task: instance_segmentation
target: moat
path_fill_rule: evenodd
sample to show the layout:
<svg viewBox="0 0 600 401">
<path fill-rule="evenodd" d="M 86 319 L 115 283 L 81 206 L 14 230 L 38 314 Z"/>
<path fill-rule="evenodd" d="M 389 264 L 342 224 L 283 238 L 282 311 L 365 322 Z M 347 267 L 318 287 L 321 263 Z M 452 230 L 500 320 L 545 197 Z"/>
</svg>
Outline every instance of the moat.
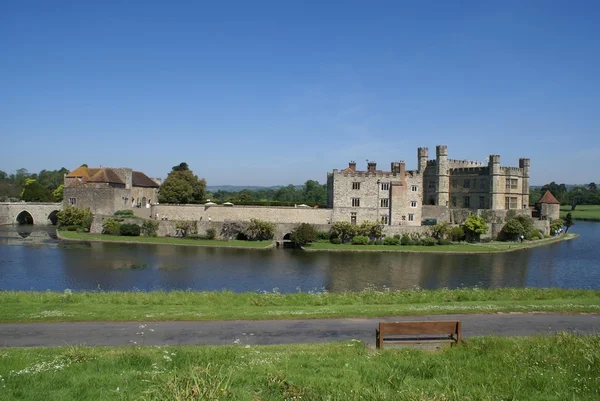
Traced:
<svg viewBox="0 0 600 401">
<path fill-rule="evenodd" d="M 0 290 L 13 290 L 62 291 L 68 288 L 75 291 L 101 290 L 106 291 L 195 290 L 267 291 L 294 292 L 299 291 L 358 291 L 370 287 L 393 289 L 479 287 L 485 288 L 506 287 L 548 287 L 600 289 L 600 223 L 579 222 L 570 230 L 581 235 L 578 239 L 510 253 L 468 255 L 383 253 L 304 252 L 299 250 L 255 250 L 132 244 L 90 243 L 68 243 L 57 240 L 52 227 L 28 226 L 0 226 Z"/>
</svg>

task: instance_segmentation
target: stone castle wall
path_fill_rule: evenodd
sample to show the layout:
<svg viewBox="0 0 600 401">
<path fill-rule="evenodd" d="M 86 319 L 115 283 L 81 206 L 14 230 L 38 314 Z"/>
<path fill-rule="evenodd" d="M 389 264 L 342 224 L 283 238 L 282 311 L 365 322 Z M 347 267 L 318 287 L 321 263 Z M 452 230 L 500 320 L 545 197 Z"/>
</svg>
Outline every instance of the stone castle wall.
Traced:
<svg viewBox="0 0 600 401">
<path fill-rule="evenodd" d="M 34 225 L 53 225 L 50 219 L 50 215 L 62 209 L 61 203 L 28 202 L 5 202 L 0 204 L 0 225 L 12 225 L 17 224 L 17 216 L 22 212 L 26 212 L 32 216 Z"/>
</svg>

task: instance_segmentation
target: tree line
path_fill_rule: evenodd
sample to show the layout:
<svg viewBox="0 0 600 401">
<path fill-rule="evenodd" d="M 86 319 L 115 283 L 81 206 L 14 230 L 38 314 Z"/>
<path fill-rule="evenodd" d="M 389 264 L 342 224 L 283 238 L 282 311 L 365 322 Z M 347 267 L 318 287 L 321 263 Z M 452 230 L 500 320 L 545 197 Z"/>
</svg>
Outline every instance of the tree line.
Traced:
<svg viewBox="0 0 600 401">
<path fill-rule="evenodd" d="M 25 168 L 18 169 L 14 174 L 8 174 L 0 169 L 0 201 L 12 201 L 21 200 L 31 202 L 60 202 L 63 198 L 63 190 L 64 175 L 70 171 L 63 167 L 58 170 L 42 170 L 38 173 L 31 173 Z"/>
<path fill-rule="evenodd" d="M 600 192 L 594 182 L 588 184 L 568 187 L 566 184 L 558 184 L 554 181 L 552 182 L 541 187 L 542 188 L 531 189 L 530 194 L 530 203 L 535 204 L 546 191 L 550 191 L 562 205 L 567 205 L 571 206 L 571 210 L 575 210 L 577 205 L 600 205 Z"/>
</svg>

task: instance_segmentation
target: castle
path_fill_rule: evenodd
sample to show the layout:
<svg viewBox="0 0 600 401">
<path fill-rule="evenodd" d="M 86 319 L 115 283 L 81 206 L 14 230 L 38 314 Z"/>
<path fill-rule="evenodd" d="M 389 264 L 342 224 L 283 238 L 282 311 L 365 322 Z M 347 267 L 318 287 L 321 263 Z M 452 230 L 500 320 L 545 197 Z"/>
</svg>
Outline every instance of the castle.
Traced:
<svg viewBox="0 0 600 401">
<path fill-rule="evenodd" d="M 529 208 L 529 179 L 530 159 L 524 158 L 519 159 L 519 167 L 501 167 L 499 155 L 490 155 L 487 165 L 481 162 L 449 159 L 447 145 L 436 146 L 436 159 L 429 160 L 428 148 L 417 148 L 417 170 L 406 170 L 405 161 L 392 162 L 389 171 L 377 170 L 376 162 L 368 161 L 367 170 L 357 170 L 355 161 L 350 162 L 347 168 L 340 171 L 336 169 L 327 175 L 328 207 L 332 209 L 332 221 L 347 221 L 357 225 L 364 221 L 378 221 L 385 225 L 420 226 L 424 219 L 438 217 L 440 210 L 461 209 L 520 210 Z"/>
</svg>

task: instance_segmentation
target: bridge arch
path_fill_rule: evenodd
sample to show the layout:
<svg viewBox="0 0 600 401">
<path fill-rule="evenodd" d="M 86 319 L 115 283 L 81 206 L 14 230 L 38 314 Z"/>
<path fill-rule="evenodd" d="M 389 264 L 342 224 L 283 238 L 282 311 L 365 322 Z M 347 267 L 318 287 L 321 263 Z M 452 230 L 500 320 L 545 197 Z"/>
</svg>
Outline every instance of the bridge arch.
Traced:
<svg viewBox="0 0 600 401">
<path fill-rule="evenodd" d="M 29 211 L 25 210 L 22 210 L 16 217 L 16 221 L 18 225 L 23 225 L 34 224 L 34 221 L 33 216 Z"/>
<path fill-rule="evenodd" d="M 48 219 L 52 225 L 56 225 L 58 220 L 58 216 L 57 215 L 59 211 L 60 210 L 54 210 L 48 215 Z"/>
<path fill-rule="evenodd" d="M 288 233 L 283 236 L 283 240 L 291 240 L 291 233 Z"/>
</svg>

